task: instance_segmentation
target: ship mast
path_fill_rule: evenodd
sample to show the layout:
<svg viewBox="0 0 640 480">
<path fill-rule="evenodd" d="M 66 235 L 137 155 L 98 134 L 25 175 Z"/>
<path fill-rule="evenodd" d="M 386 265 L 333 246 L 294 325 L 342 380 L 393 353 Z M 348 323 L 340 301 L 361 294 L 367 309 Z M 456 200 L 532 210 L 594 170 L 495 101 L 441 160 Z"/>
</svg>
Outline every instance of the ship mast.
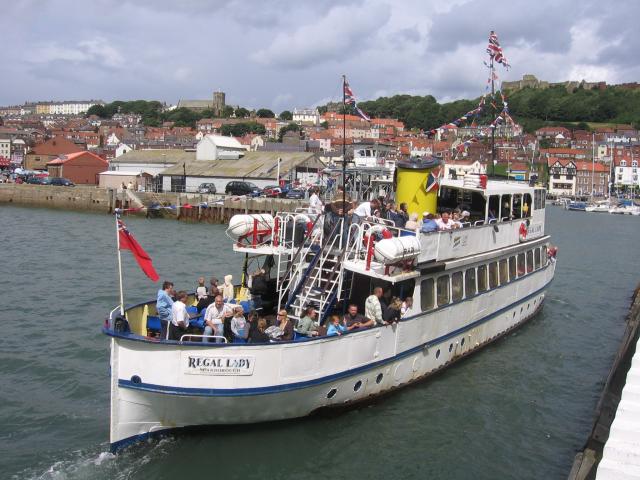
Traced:
<svg viewBox="0 0 640 480">
<path fill-rule="evenodd" d="M 490 54 L 490 64 L 489 64 L 491 83 L 491 102 L 493 114 L 492 113 L 492 118 L 495 118 L 497 110 L 495 102 L 495 86 L 494 63 L 494 56 Z M 495 131 L 498 125 L 494 125 L 491 131 L 491 168 L 489 176 L 493 176 L 495 172 L 494 173 L 494 168 L 496 160 L 495 149 Z"/>
</svg>

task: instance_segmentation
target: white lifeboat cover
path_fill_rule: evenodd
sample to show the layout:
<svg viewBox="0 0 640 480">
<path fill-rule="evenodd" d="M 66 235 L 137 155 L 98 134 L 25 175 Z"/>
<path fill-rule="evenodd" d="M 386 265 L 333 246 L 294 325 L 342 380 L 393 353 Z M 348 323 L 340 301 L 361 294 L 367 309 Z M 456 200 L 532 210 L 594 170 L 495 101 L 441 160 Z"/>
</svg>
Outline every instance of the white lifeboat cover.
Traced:
<svg viewBox="0 0 640 480">
<path fill-rule="evenodd" d="M 420 253 L 421 246 L 418 236 L 407 236 L 380 240 L 375 244 L 374 255 L 376 260 L 383 264 L 391 264 L 417 257 Z"/>
<path fill-rule="evenodd" d="M 229 225 L 226 231 L 227 235 L 232 238 L 235 239 L 248 234 L 254 230 L 254 220 L 258 219 L 258 230 L 272 230 L 274 226 L 274 219 L 272 215 L 268 214 L 239 214 L 232 217 L 229 222 Z"/>
</svg>

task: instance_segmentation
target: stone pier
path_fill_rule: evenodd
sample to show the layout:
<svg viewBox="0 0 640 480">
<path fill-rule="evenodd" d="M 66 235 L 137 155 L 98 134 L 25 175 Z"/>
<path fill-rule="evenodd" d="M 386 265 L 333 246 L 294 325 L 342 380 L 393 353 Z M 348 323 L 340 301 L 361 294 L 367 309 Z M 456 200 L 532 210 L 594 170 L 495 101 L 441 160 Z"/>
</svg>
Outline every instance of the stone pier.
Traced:
<svg viewBox="0 0 640 480">
<path fill-rule="evenodd" d="M 119 191 L 88 186 L 63 187 L 44 185 L 13 184 L 0 184 L 0 204 L 12 204 L 26 206 L 109 213 L 118 208 L 132 208 L 158 206 L 175 206 L 180 207 L 175 209 L 147 209 L 133 214 L 154 217 L 173 218 L 189 222 L 200 222 L 216 224 L 226 224 L 233 215 L 251 213 L 267 213 L 274 214 L 279 211 L 293 211 L 305 205 L 305 201 L 270 198 L 257 198 L 233 197 L 222 195 L 165 193 Z M 190 205 L 192 208 L 184 208 L 183 205 Z"/>
</svg>

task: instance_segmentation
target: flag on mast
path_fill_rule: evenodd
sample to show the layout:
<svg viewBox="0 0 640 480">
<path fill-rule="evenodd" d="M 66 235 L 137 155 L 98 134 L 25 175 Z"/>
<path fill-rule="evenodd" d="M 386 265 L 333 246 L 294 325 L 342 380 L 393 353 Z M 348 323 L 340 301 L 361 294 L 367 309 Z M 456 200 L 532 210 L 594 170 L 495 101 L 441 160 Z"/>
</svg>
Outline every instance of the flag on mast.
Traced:
<svg viewBox="0 0 640 480">
<path fill-rule="evenodd" d="M 494 59 L 495 62 L 500 63 L 505 67 L 509 68 L 510 66 L 507 60 L 504 56 L 503 51 L 498 40 L 497 34 L 492 30 L 489 36 L 489 42 L 486 50 L 490 57 Z"/>
<path fill-rule="evenodd" d="M 370 117 L 365 114 L 357 105 L 355 97 L 345 77 L 344 84 L 344 99 L 345 105 L 352 105 L 355 111 L 360 117 L 366 121 L 371 121 Z"/>
<path fill-rule="evenodd" d="M 120 250 L 129 250 L 132 254 L 142 270 L 151 280 L 155 282 L 159 280 L 159 276 L 156 271 L 152 263 L 152 260 L 147 253 L 128 230 L 122 221 L 118 218 L 118 224 L 119 246 Z"/>
</svg>

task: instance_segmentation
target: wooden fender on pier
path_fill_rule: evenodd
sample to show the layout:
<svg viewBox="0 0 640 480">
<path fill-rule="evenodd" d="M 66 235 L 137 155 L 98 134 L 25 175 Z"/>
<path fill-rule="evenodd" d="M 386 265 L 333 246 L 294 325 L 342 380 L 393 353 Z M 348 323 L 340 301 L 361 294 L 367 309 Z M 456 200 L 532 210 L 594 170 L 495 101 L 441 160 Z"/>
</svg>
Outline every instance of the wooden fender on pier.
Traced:
<svg viewBox="0 0 640 480">
<path fill-rule="evenodd" d="M 239 214 L 232 217 L 229 222 L 229 225 L 226 231 L 227 235 L 233 239 L 237 240 L 250 234 L 254 231 L 254 227 L 257 220 L 257 227 L 259 231 L 255 233 L 265 234 L 272 231 L 275 223 L 273 216 L 269 214 Z"/>
<path fill-rule="evenodd" d="M 393 264 L 415 258 L 420 254 L 421 245 L 420 240 L 417 236 L 407 236 L 405 237 L 398 237 L 380 240 L 375 245 L 374 255 L 377 261 L 385 265 Z"/>
</svg>

